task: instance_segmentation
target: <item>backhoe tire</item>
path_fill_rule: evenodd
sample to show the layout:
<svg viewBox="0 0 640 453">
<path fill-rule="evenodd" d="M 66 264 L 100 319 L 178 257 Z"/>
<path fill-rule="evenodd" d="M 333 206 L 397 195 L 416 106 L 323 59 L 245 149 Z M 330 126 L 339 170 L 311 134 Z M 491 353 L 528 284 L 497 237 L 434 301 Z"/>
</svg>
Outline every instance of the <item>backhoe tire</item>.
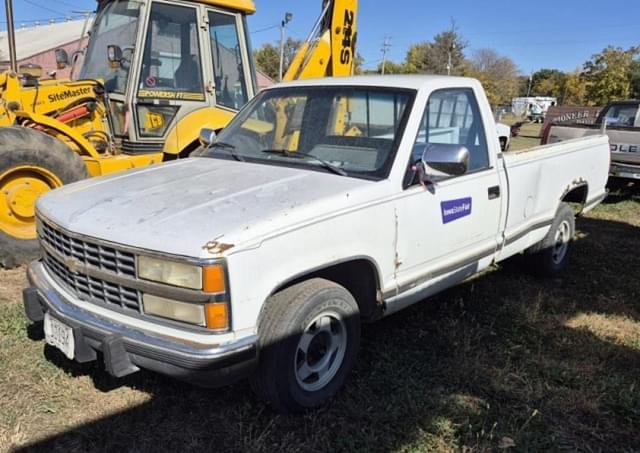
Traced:
<svg viewBox="0 0 640 453">
<path fill-rule="evenodd" d="M 551 226 L 547 234 L 541 241 L 530 248 L 526 251 L 525 258 L 528 269 L 534 274 L 541 276 L 552 277 L 558 277 L 566 267 L 569 260 L 571 248 L 571 243 L 575 234 L 575 214 L 571 207 L 565 203 L 561 203 Z"/>
<path fill-rule="evenodd" d="M 0 128 L 0 265 L 8 269 L 28 262 L 38 257 L 39 250 L 35 234 L 35 201 L 37 197 L 54 188 L 89 177 L 85 164 L 81 157 L 70 149 L 61 141 L 41 131 L 17 126 Z"/>
<path fill-rule="evenodd" d="M 299 412 L 316 407 L 326 402 L 340 390 L 356 360 L 360 339 L 360 317 L 357 304 L 350 292 L 336 283 L 320 278 L 314 278 L 291 286 L 271 296 L 266 302 L 258 323 L 259 343 L 260 348 L 258 369 L 250 380 L 254 393 L 280 413 Z"/>
</svg>

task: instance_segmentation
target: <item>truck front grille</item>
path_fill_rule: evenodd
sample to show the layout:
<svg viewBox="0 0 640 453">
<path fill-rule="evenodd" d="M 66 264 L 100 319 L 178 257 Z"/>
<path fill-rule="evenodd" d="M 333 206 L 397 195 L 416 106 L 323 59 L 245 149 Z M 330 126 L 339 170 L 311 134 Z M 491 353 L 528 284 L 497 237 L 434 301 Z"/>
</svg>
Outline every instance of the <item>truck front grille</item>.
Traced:
<svg viewBox="0 0 640 453">
<path fill-rule="evenodd" d="M 112 272 L 120 275 L 136 278 L 135 257 L 132 253 L 126 252 L 109 247 L 74 238 L 42 221 L 40 232 L 40 240 L 44 242 L 65 257 L 74 258 L 87 265 L 91 265 L 104 271 Z"/>
<path fill-rule="evenodd" d="M 45 251 L 43 262 L 46 267 L 56 279 L 61 284 L 80 298 L 84 300 L 110 305 L 115 305 L 125 310 L 130 311 L 140 312 L 140 292 L 136 290 L 120 285 L 109 282 L 77 272 L 73 272 L 64 264 Z"/>
</svg>

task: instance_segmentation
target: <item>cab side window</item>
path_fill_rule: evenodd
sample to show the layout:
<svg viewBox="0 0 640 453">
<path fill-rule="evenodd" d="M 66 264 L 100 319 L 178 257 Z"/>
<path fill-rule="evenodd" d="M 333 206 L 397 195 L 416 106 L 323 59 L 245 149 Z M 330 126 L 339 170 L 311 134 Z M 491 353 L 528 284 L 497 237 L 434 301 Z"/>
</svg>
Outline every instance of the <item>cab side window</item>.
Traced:
<svg viewBox="0 0 640 453">
<path fill-rule="evenodd" d="M 424 113 L 418 135 L 412 151 L 412 163 L 420 159 L 427 144 L 453 144 L 465 146 L 469 150 L 470 158 L 468 172 L 478 171 L 489 167 L 488 148 L 484 129 L 479 109 L 474 93 L 471 89 L 447 89 L 436 91 L 431 95 Z"/>
</svg>

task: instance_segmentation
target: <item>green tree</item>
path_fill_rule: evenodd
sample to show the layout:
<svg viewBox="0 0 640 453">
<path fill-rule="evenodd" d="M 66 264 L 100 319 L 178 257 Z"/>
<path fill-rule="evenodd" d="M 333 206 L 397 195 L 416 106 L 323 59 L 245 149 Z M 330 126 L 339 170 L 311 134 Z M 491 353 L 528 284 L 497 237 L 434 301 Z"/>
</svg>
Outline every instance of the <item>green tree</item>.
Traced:
<svg viewBox="0 0 640 453">
<path fill-rule="evenodd" d="M 258 69 L 265 74 L 274 80 L 278 80 L 279 74 L 279 64 L 280 58 L 279 43 L 274 44 L 266 43 L 254 51 L 254 59 Z M 286 39 L 284 47 L 284 68 L 283 72 L 285 73 L 302 42 L 298 40 L 290 37 Z"/>
<path fill-rule="evenodd" d="M 515 63 L 508 57 L 498 54 L 494 49 L 479 49 L 474 51 L 467 71 L 467 75 L 477 78 L 483 85 L 489 101 L 492 106 L 505 105 L 510 103 L 512 98 L 518 94 L 519 88 L 519 71 Z"/>
<path fill-rule="evenodd" d="M 527 96 L 529 88 L 529 77 L 525 75 L 521 75 L 519 76 L 518 77 L 518 84 L 517 95 L 520 96 Z"/>
<path fill-rule="evenodd" d="M 258 49 L 254 50 L 254 59 L 257 69 L 274 80 L 277 80 L 279 75 L 279 50 L 271 44 L 265 43 Z"/>
<path fill-rule="evenodd" d="M 589 83 L 583 74 L 578 70 L 565 74 L 565 78 L 561 100 L 561 104 L 568 105 L 578 105 L 578 106 L 587 104 L 587 94 L 589 87 Z"/>
<path fill-rule="evenodd" d="M 395 62 L 387 60 L 385 63 L 385 74 L 401 74 L 406 73 L 406 69 L 404 64 L 395 63 Z M 382 73 L 382 62 L 378 66 L 377 73 L 380 74 Z"/>
<path fill-rule="evenodd" d="M 405 68 L 407 73 L 418 73 L 423 71 L 426 65 L 431 47 L 431 43 L 427 42 L 421 42 L 411 45 L 408 50 L 405 61 Z"/>
<path fill-rule="evenodd" d="M 631 65 L 630 71 L 631 89 L 631 97 L 635 99 L 640 99 L 640 59 L 633 61 Z"/>
<path fill-rule="evenodd" d="M 423 42 L 412 45 L 408 50 L 405 62 L 405 72 L 414 73 L 447 74 L 447 69 L 449 62 L 449 55 L 451 58 L 451 75 L 463 75 L 468 67 L 464 54 L 464 50 L 468 47 L 467 41 L 462 37 L 453 22 L 451 30 L 440 33 L 433 37 L 433 42 Z"/>
<path fill-rule="evenodd" d="M 634 57 L 639 54 L 640 48 L 633 47 L 627 50 L 617 47 L 609 46 L 600 53 L 593 55 L 591 59 L 584 64 L 584 73 L 589 85 L 586 97 L 588 101 L 597 105 L 603 105 L 610 101 L 625 99 L 629 98 L 632 92 L 632 66 Z"/>
<path fill-rule="evenodd" d="M 532 96 L 550 96 L 558 98 L 561 98 L 565 81 L 566 75 L 565 73 L 556 69 L 542 69 L 532 74 L 531 93 Z"/>
</svg>

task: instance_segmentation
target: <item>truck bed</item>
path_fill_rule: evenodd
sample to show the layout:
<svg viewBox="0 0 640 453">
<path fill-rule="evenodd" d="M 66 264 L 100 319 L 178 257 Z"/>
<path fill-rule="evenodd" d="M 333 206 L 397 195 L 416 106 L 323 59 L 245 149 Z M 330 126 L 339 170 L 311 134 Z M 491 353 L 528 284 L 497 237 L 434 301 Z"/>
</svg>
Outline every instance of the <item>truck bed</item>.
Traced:
<svg viewBox="0 0 640 453">
<path fill-rule="evenodd" d="M 534 244 L 543 238 L 555 214 L 560 199 L 572 189 L 578 186 L 586 186 L 585 206 L 584 211 L 591 209 L 606 195 L 605 186 L 607 175 L 601 169 L 609 167 L 608 136 L 601 135 L 589 136 L 512 152 L 503 153 L 503 163 L 506 171 L 509 193 L 505 231 L 506 244 L 503 252 L 508 255 Z M 599 189 L 588 188 L 586 181 Z"/>
<path fill-rule="evenodd" d="M 610 140 L 611 157 L 611 161 L 629 165 L 640 165 L 640 127 L 607 126 L 606 133 Z M 556 143 L 576 138 L 601 134 L 601 125 L 595 125 L 573 124 L 571 125 L 552 125 L 549 132 L 548 143 Z"/>
</svg>

